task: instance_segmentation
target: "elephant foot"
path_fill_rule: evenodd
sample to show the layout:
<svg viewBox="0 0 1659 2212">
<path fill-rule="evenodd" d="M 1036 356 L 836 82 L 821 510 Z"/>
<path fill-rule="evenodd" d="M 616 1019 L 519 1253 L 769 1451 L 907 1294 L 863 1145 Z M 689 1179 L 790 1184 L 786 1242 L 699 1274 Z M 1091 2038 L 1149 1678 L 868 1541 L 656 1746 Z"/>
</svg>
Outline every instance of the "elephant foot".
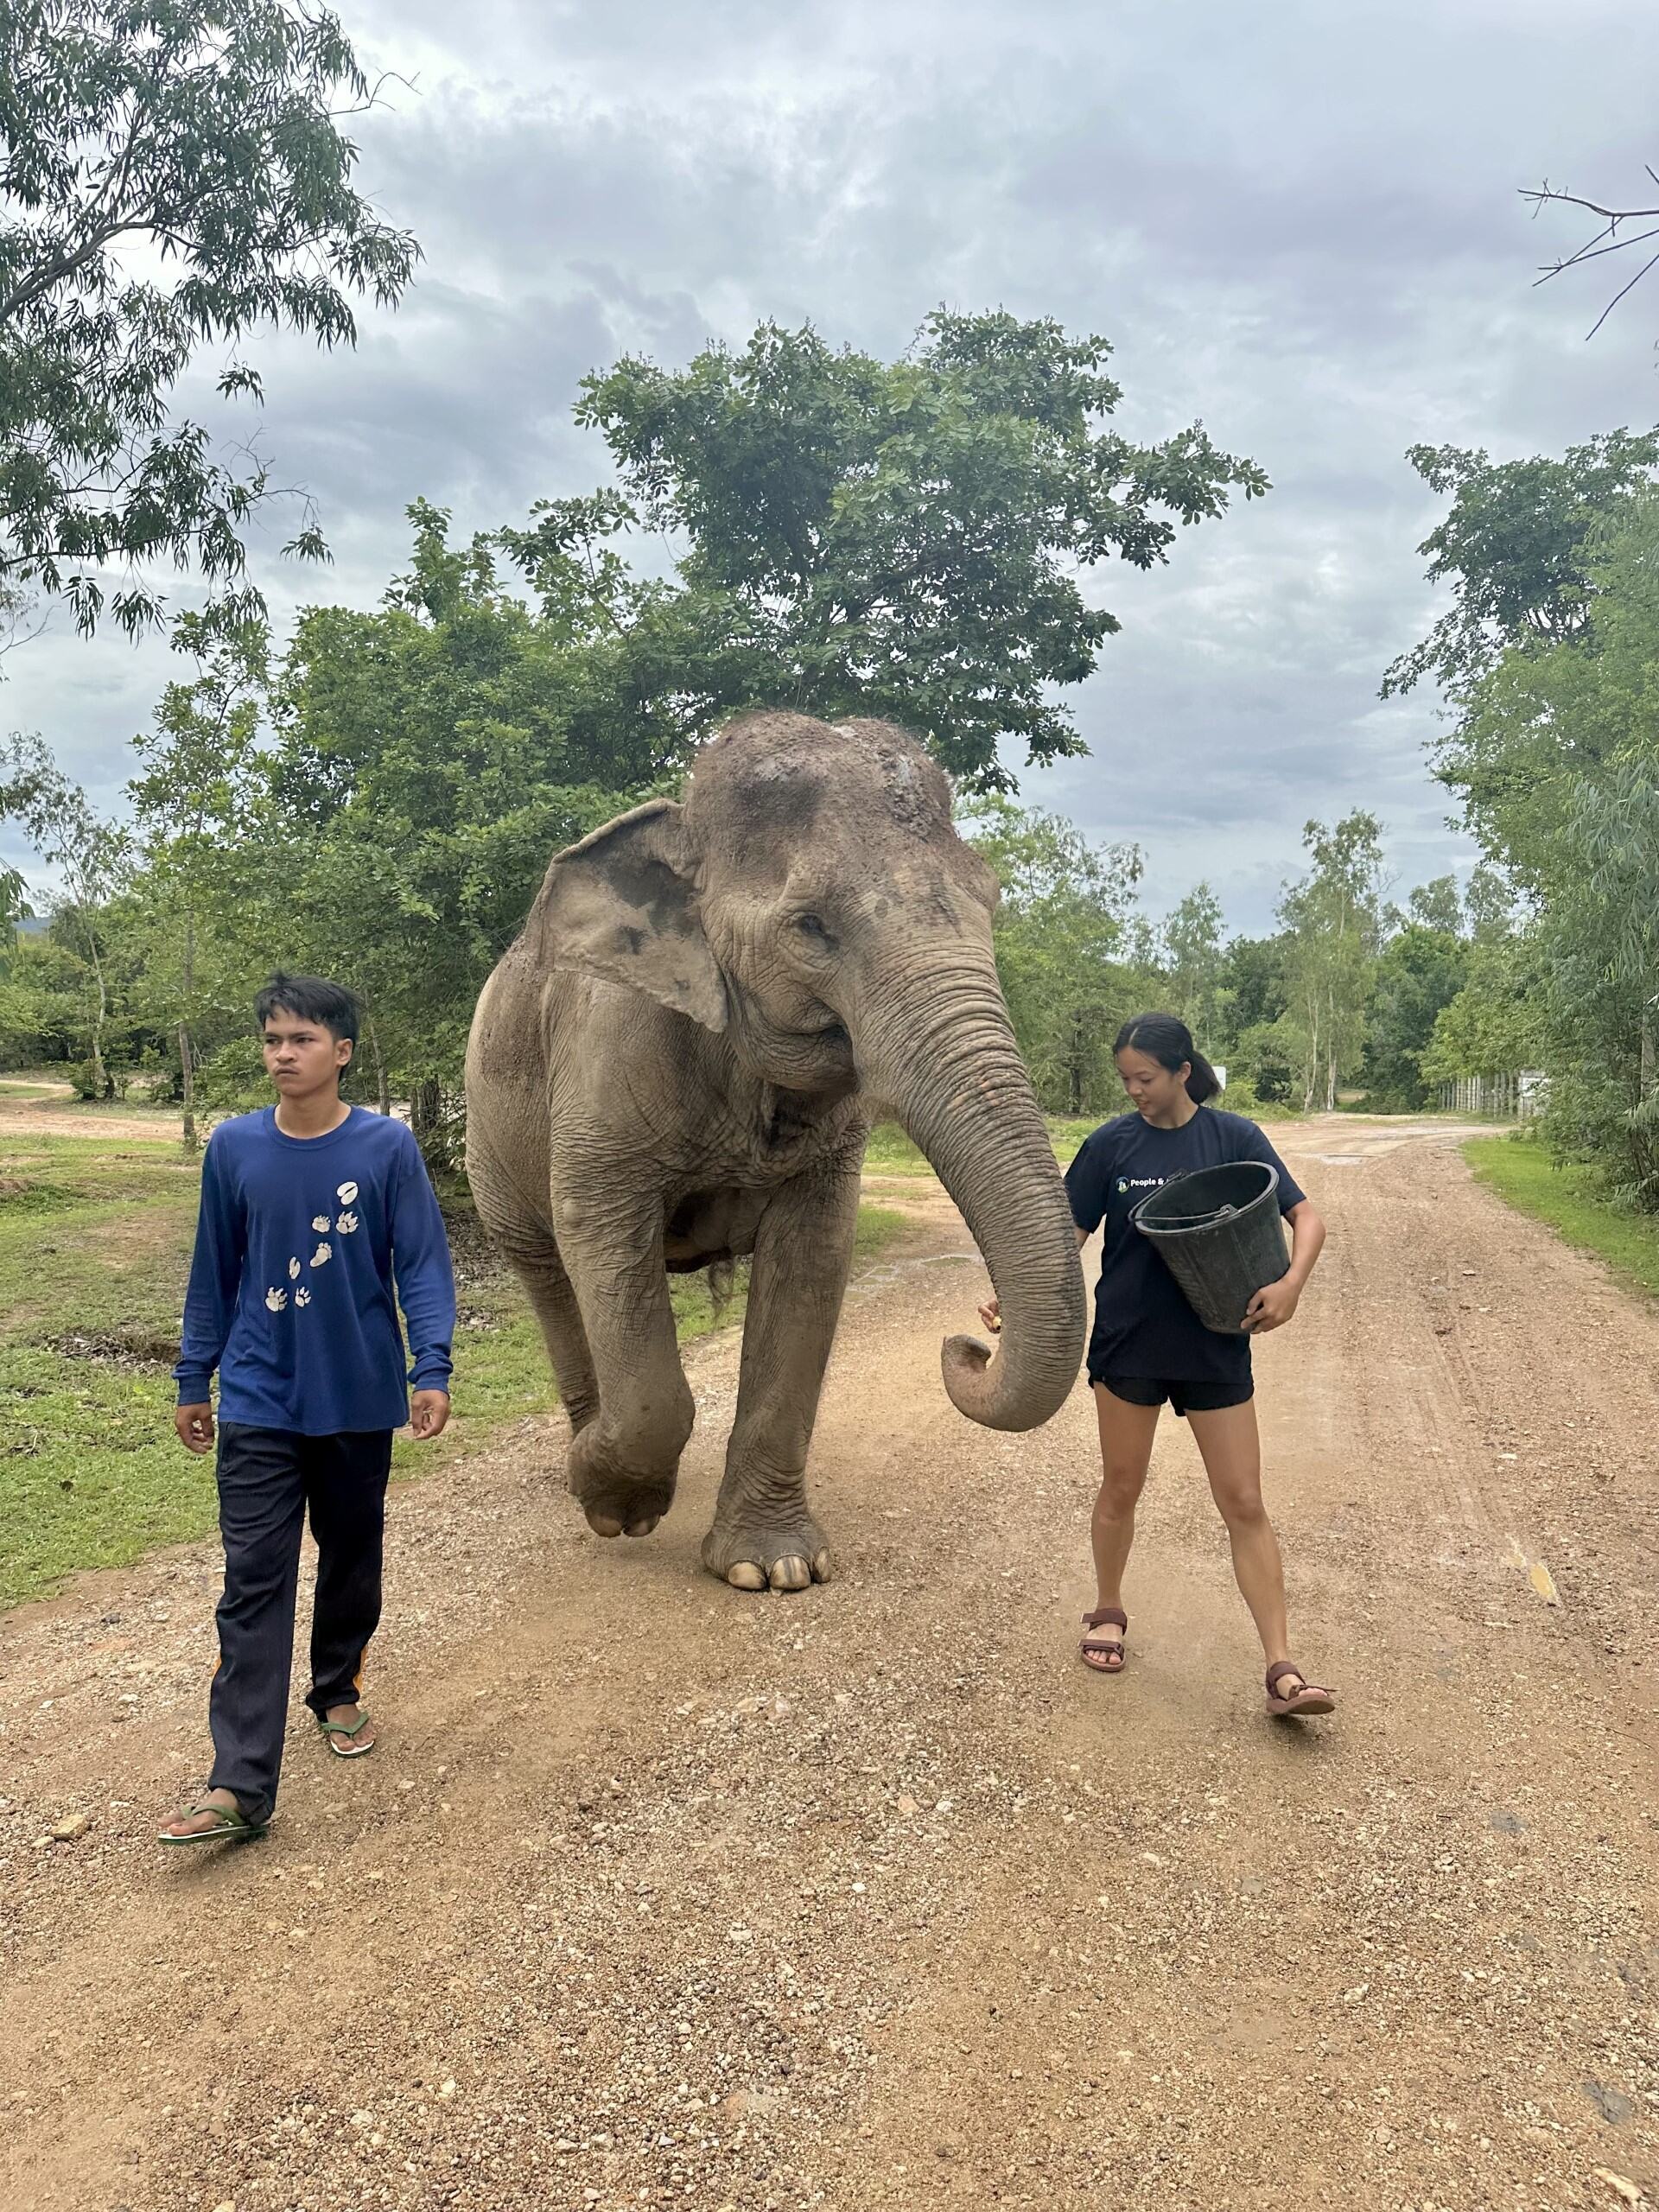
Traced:
<svg viewBox="0 0 1659 2212">
<path fill-rule="evenodd" d="M 652 1533 L 672 1501 L 675 1475 L 643 1474 L 620 1465 L 614 1452 L 604 1446 L 596 1426 L 581 1428 L 572 1440 L 567 1463 L 568 1486 L 580 1504 L 590 1528 L 601 1537 L 640 1537 Z"/>
<path fill-rule="evenodd" d="M 703 1541 L 701 1557 L 707 1570 L 742 1591 L 798 1592 L 831 1580 L 832 1560 L 826 1541 L 814 1522 L 804 1513 L 782 1520 L 717 1520 Z"/>
</svg>

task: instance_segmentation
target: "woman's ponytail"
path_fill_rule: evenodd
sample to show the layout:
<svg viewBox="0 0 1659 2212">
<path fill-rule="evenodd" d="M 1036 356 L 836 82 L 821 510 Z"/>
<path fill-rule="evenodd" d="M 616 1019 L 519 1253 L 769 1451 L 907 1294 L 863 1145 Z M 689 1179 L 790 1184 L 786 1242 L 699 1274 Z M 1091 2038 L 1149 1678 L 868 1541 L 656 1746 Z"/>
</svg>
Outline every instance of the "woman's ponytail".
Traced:
<svg viewBox="0 0 1659 2212">
<path fill-rule="evenodd" d="M 1141 1052 L 1173 1073 L 1186 1064 L 1189 1069 L 1185 1088 L 1194 1104 L 1201 1104 L 1219 1095 L 1222 1086 L 1212 1066 L 1197 1049 L 1187 1025 L 1171 1014 L 1154 1013 L 1131 1019 L 1120 1028 L 1114 1046 L 1114 1056 L 1128 1048 Z"/>
<path fill-rule="evenodd" d="M 1195 1104 L 1202 1104 L 1219 1095 L 1222 1086 L 1214 1069 L 1205 1058 L 1195 1050 L 1188 1056 L 1192 1065 L 1185 1087 Z"/>
</svg>

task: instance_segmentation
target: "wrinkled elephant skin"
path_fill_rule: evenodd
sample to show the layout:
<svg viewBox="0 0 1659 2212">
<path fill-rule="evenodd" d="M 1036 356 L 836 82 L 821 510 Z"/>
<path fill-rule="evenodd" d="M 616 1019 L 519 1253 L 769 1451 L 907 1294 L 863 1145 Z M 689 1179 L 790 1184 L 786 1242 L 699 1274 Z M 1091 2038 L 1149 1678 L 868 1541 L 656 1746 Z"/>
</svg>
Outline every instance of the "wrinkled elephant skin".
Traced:
<svg viewBox="0 0 1659 2212">
<path fill-rule="evenodd" d="M 553 859 L 524 929 L 480 995 L 468 1049 L 468 1166 L 480 1214 L 528 1288 L 573 1427 L 569 1484 L 600 1535 L 646 1535 L 667 1510 L 695 1412 L 677 1351 L 669 1274 L 753 1257 L 738 1403 L 704 1564 L 737 1588 L 798 1590 L 829 1577 L 830 1553 L 806 1503 L 804 1465 L 852 1252 L 862 1155 L 874 1100 L 897 1111 L 961 1208 L 988 1264 L 1005 1323 L 996 1357 L 969 1337 L 945 1344 L 944 1387 L 962 1411 L 992 1427 L 1029 1428 L 1052 1414 L 1076 1380 L 1083 1340 L 1084 1294 L 1070 1217 L 1043 1122 L 1011 1033 L 991 955 L 994 877 L 951 825 L 947 779 L 914 742 L 890 725 L 761 712 L 733 722 L 701 755 L 683 805 L 659 800 L 622 817 Z"/>
</svg>

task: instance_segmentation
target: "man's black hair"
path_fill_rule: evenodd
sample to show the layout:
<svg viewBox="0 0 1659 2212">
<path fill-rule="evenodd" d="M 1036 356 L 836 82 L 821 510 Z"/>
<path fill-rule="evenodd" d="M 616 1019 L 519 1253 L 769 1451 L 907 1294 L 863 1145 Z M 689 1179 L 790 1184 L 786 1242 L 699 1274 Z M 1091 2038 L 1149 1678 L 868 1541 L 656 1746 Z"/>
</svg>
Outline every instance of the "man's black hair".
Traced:
<svg viewBox="0 0 1659 2212">
<path fill-rule="evenodd" d="M 357 999 L 345 988 L 322 978 L 279 972 L 275 972 L 255 1000 L 255 1023 L 261 1033 L 274 1012 L 279 1009 L 327 1029 L 336 1039 L 349 1039 L 355 1048 L 359 1035 L 360 1014 Z"/>
</svg>

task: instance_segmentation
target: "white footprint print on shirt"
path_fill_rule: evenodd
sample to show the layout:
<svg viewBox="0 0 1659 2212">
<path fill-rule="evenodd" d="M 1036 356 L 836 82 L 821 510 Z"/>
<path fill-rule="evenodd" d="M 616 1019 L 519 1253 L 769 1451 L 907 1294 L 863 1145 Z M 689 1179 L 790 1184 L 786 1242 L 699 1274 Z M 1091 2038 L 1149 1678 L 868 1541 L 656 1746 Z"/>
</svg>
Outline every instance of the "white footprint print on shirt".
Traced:
<svg viewBox="0 0 1659 2212">
<path fill-rule="evenodd" d="M 337 1195 L 341 1207 L 349 1207 L 359 1194 L 359 1186 L 355 1181 L 346 1181 L 337 1187 Z"/>
<path fill-rule="evenodd" d="M 269 1310 L 274 1313 L 279 1313 L 285 1309 L 288 1300 L 288 1293 L 283 1289 L 274 1287 L 267 1290 L 264 1301 Z"/>
<path fill-rule="evenodd" d="M 333 1257 L 333 1248 L 326 1240 L 319 1243 L 309 1262 L 310 1267 L 315 1269 L 325 1264 Z"/>
<path fill-rule="evenodd" d="M 310 1225 L 314 1230 L 321 1234 L 327 1231 L 331 1224 L 331 1216 L 326 1212 L 312 1218 Z"/>
<path fill-rule="evenodd" d="M 337 1234 L 346 1236 L 355 1232 L 359 1226 L 358 1217 L 353 1211 L 344 1211 L 338 1217 L 334 1225 Z"/>
<path fill-rule="evenodd" d="M 289 1259 L 288 1270 L 289 1280 L 294 1281 L 297 1279 L 301 1272 L 301 1262 L 296 1256 Z"/>
<path fill-rule="evenodd" d="M 295 1294 L 295 1304 L 296 1307 L 306 1307 L 310 1302 L 312 1294 L 308 1287 L 302 1287 Z"/>
</svg>

